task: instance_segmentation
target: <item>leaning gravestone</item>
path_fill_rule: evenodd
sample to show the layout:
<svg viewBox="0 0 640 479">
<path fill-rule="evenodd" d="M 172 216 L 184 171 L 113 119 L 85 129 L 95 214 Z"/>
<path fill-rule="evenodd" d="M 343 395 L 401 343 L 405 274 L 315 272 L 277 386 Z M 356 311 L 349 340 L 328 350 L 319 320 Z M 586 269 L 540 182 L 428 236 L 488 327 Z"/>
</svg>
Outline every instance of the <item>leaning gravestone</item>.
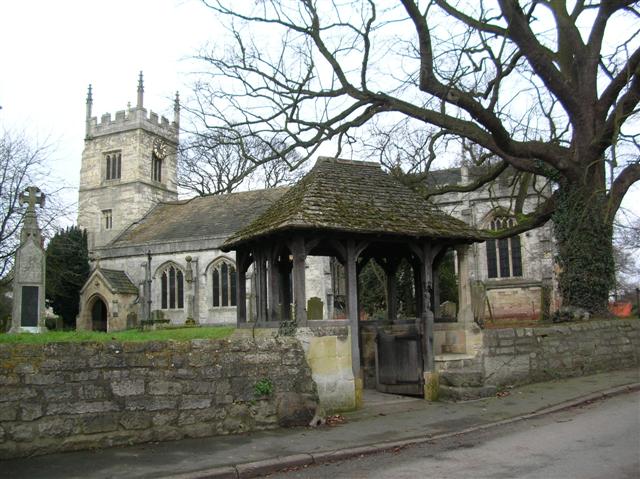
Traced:
<svg viewBox="0 0 640 479">
<path fill-rule="evenodd" d="M 36 187 L 30 186 L 19 197 L 21 204 L 28 204 L 20 236 L 20 244 L 16 254 L 14 269 L 12 323 L 10 332 L 40 332 L 45 330 L 45 270 L 46 264 L 41 232 L 38 226 L 35 205 L 39 204 L 42 209 L 44 205 L 45 195 Z"/>
</svg>

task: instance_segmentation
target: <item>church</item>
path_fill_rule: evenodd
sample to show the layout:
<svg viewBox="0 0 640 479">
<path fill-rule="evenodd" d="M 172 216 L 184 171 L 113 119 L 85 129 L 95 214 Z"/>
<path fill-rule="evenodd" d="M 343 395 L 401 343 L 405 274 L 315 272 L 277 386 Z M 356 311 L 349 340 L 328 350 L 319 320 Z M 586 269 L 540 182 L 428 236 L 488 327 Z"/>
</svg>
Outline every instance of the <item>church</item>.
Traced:
<svg viewBox="0 0 640 479">
<path fill-rule="evenodd" d="M 223 242 L 256 219 L 285 194 L 288 187 L 179 199 L 176 178 L 180 122 L 180 103 L 176 93 L 171 121 L 145 108 L 143 77 L 139 75 L 136 106 L 97 118 L 93 116 L 93 93 L 90 85 L 86 103 L 86 132 L 80 176 L 78 225 L 87 231 L 93 271 L 81 291 L 77 329 L 111 331 L 138 327 L 142 321 L 159 321 L 177 325 L 195 323 L 204 325 L 235 323 L 237 315 L 237 269 L 235 253 L 222 251 Z M 557 302 L 553 266 L 553 243 L 551 227 L 547 226 L 507 239 L 471 244 L 468 262 L 475 320 L 537 319 Z M 437 197 L 438 207 L 475 229 L 501 229 L 517 220 L 505 213 L 514 194 L 506 173 L 494 183 L 472 192 L 448 193 Z M 309 255 L 306 259 L 306 295 L 310 319 L 341 319 L 344 293 L 343 272 L 334 258 Z M 464 167 L 433 172 L 430 181 L 466 185 L 479 173 L 471 168 Z M 251 268 L 246 275 L 246 316 L 256 318 L 255 281 Z M 532 188 L 524 200 L 526 212 L 534 208 L 538 196 Z"/>
</svg>

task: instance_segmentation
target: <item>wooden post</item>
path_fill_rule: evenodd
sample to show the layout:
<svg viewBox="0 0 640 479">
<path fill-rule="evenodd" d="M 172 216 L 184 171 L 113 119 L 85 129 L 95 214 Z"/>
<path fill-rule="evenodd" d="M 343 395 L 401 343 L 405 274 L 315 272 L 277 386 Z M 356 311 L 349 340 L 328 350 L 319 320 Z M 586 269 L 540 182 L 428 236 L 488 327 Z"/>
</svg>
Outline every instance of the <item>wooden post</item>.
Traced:
<svg viewBox="0 0 640 479">
<path fill-rule="evenodd" d="M 434 318 L 440 317 L 440 282 L 439 277 L 437 269 L 433 274 L 433 296 L 432 300 L 433 308 L 433 312 Z"/>
<path fill-rule="evenodd" d="M 424 345 L 425 349 L 424 356 L 424 367 L 426 372 L 435 372 L 434 347 L 434 315 L 430 308 L 431 302 L 430 294 L 429 290 L 432 285 L 433 277 L 433 263 L 432 248 L 430 243 L 426 242 L 421 245 L 421 289 L 422 303 L 421 320 L 424 326 Z"/>
<path fill-rule="evenodd" d="M 422 299 L 421 288 L 422 286 L 421 263 L 420 259 L 415 258 L 411 263 L 413 274 L 414 283 L 416 316 L 419 318 L 421 316 L 422 308 Z"/>
<path fill-rule="evenodd" d="M 236 252 L 236 292 L 237 296 L 236 300 L 237 318 L 237 324 L 246 323 L 247 319 L 246 300 L 246 274 L 249 264 L 249 252 L 243 249 L 238 249 Z"/>
<path fill-rule="evenodd" d="M 256 248 L 254 251 L 254 256 L 255 258 L 254 263 L 256 282 L 256 305 L 257 309 L 256 320 L 257 323 L 262 323 L 267 321 L 267 299 L 266 268 L 266 261 L 263 248 Z"/>
<path fill-rule="evenodd" d="M 354 376 L 357 380 L 360 376 L 360 359 L 359 336 L 359 317 L 357 291 L 357 254 L 355 241 L 351 239 L 347 241 L 346 253 L 345 270 L 347 305 L 347 315 L 351 328 L 351 342 L 352 364 Z"/>
<path fill-rule="evenodd" d="M 397 294 L 396 273 L 400 262 L 395 258 L 386 258 L 385 260 L 380 262 L 382 267 L 385 272 L 387 296 L 387 320 L 390 322 L 394 322 L 397 318 Z"/>
<path fill-rule="evenodd" d="M 280 293 L 279 295 L 280 288 L 279 273 L 280 271 L 278 261 L 279 256 L 278 251 L 278 247 L 275 243 L 269 252 L 268 259 L 268 317 L 269 321 L 278 321 L 280 318 Z"/>
<path fill-rule="evenodd" d="M 304 240 L 303 236 L 296 236 L 291 243 L 291 250 L 293 258 L 293 279 L 295 319 L 298 326 L 305 326 L 307 321 L 306 312 L 306 300 L 305 277 L 305 262 L 306 256 Z"/>
<path fill-rule="evenodd" d="M 280 287 L 282 302 L 281 300 L 282 316 L 282 320 L 291 320 L 291 302 L 290 279 L 292 268 L 292 264 L 287 253 L 282 256 L 278 266 L 279 272 Z"/>
</svg>

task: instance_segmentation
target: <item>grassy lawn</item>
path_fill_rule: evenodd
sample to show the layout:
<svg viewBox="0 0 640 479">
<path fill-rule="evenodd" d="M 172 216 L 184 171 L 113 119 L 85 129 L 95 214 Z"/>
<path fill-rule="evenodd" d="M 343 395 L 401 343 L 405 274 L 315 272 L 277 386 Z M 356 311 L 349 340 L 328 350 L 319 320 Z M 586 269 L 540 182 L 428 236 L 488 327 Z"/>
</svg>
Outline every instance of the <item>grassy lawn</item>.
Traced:
<svg viewBox="0 0 640 479">
<path fill-rule="evenodd" d="M 229 337 L 235 331 L 235 327 L 226 326 L 222 327 L 201 327 L 166 329 L 151 331 L 144 331 L 132 330 L 110 333 L 87 331 L 80 331 L 58 332 L 52 331 L 39 334 L 22 333 L 18 334 L 0 334 L 0 343 L 37 343 L 99 341 L 97 342 L 117 341 L 124 342 L 172 340 L 183 341 L 194 339 L 217 339 Z"/>
</svg>

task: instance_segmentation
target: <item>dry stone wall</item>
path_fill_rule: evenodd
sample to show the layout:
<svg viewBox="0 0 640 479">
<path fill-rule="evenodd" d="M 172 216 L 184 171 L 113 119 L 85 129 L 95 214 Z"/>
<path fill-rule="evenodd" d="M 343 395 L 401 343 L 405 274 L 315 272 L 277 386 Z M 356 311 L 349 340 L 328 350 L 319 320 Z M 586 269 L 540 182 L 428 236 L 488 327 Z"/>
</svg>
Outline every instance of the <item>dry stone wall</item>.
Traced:
<svg viewBox="0 0 640 479">
<path fill-rule="evenodd" d="M 292 338 L 273 338 L 253 339 L 240 338 L 227 340 L 207 340 L 119 343 L 0 344 L 0 458 L 4 458 L 61 451 L 244 432 L 272 428 L 282 425 L 305 424 L 312 418 L 318 403 L 317 389 L 300 343 Z M 255 388 L 259 381 L 263 387 Z"/>
<path fill-rule="evenodd" d="M 498 386 L 527 383 L 562 377 L 569 377 L 611 370 L 637 367 L 640 363 L 640 320 L 634 319 L 626 320 L 614 319 L 531 328 L 508 328 L 484 331 L 483 360 L 485 384 Z"/>
</svg>

